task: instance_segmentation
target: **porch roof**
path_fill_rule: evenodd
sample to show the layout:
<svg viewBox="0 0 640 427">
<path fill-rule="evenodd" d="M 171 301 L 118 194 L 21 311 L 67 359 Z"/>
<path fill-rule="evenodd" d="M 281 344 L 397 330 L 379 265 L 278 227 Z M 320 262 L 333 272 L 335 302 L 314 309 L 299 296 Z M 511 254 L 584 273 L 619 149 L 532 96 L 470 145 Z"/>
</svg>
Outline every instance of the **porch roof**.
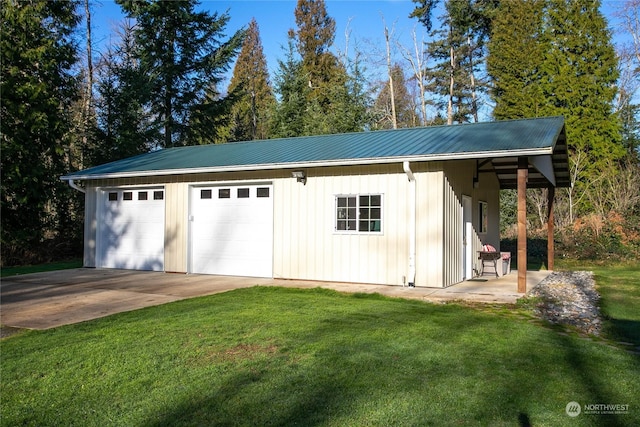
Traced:
<svg viewBox="0 0 640 427">
<path fill-rule="evenodd" d="M 444 126 L 437 126 L 265 140 L 214 145 L 192 146 L 163 149 L 67 174 L 61 180 L 78 180 L 220 172 L 391 163 L 407 161 L 414 162 L 478 159 L 480 172 L 495 172 L 503 188 L 515 188 L 518 158 L 529 157 L 529 187 L 546 187 L 550 184 L 560 187 L 569 186 L 568 158 L 563 117 L 538 118 Z"/>
</svg>

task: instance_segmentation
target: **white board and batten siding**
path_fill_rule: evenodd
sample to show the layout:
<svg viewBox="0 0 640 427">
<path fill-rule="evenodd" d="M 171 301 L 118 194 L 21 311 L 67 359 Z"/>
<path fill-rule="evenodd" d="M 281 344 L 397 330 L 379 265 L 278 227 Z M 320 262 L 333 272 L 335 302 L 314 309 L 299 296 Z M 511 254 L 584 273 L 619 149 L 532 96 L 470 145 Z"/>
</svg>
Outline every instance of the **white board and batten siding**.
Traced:
<svg viewBox="0 0 640 427">
<path fill-rule="evenodd" d="M 275 211 L 274 218 L 274 232 L 277 237 L 274 242 L 274 277 L 311 280 L 381 284 L 402 284 L 402 277 L 407 275 L 408 248 L 406 203 L 408 191 L 407 178 L 400 165 L 371 167 L 333 168 L 316 175 L 313 170 L 309 170 L 306 186 L 293 179 L 282 179 L 274 182 Z M 382 231 L 365 233 L 336 230 L 336 196 L 380 195 L 382 200 Z"/>
<path fill-rule="evenodd" d="M 287 170 L 175 176 L 142 179 L 97 181 L 86 187 L 85 266 L 98 266 L 96 245 L 100 240 L 100 199 L 99 195 L 108 188 L 116 188 L 120 185 L 139 188 L 161 185 L 165 192 L 163 241 L 164 247 L 164 270 L 174 272 L 211 273 L 294 279 L 400 285 L 407 281 L 409 250 L 409 220 L 408 205 L 410 188 L 407 176 L 399 164 L 306 169 L 307 184 L 298 183 Z M 460 280 L 462 272 L 461 258 L 462 242 L 458 242 L 460 221 L 457 217 L 463 194 L 472 196 L 475 219 L 477 200 L 482 200 L 486 193 L 472 187 L 472 165 L 462 163 L 449 167 L 441 162 L 410 164 L 416 178 L 417 212 L 416 243 L 416 285 L 440 287 L 452 284 Z M 358 233 L 336 230 L 336 196 L 354 196 L 359 195 L 380 195 L 382 200 L 382 225 L 380 232 Z M 270 189 L 270 198 L 259 200 L 255 195 L 258 187 Z M 223 200 L 214 200 L 218 189 L 230 189 L 230 198 Z M 498 229 L 498 209 L 495 205 L 488 221 Z M 253 197 L 238 197 L 237 190 L 248 188 Z M 202 189 L 212 190 L 212 199 L 200 199 Z M 497 200 L 487 200 L 490 205 L 497 204 Z"/>
</svg>

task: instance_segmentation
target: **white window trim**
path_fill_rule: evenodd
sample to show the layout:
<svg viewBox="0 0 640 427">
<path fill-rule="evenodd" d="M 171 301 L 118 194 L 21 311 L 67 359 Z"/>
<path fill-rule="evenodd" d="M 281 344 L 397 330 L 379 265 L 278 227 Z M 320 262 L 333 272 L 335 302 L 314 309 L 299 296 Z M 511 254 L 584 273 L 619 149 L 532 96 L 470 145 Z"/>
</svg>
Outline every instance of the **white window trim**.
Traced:
<svg viewBox="0 0 640 427">
<path fill-rule="evenodd" d="M 334 215 L 333 224 L 333 230 L 336 235 L 384 235 L 384 225 L 385 221 L 384 214 L 384 194 L 382 193 L 368 192 L 366 193 L 334 194 L 333 215 Z M 360 202 L 359 200 L 360 196 L 380 196 L 380 231 L 359 231 L 358 227 L 360 219 Z M 356 229 L 352 230 L 337 230 L 338 212 L 338 197 L 355 197 L 356 201 L 356 216 L 355 220 L 356 224 Z"/>
</svg>

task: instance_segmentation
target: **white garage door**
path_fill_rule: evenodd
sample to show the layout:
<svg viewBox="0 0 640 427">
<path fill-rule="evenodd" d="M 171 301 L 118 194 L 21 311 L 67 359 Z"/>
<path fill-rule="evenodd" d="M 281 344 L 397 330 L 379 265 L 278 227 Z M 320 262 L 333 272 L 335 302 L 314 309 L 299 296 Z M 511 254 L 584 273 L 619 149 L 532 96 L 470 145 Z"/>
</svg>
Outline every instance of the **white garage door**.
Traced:
<svg viewBox="0 0 640 427">
<path fill-rule="evenodd" d="M 150 189 L 111 189 L 101 191 L 99 207 L 97 242 L 97 266 L 107 268 L 164 271 L 164 215 L 165 209 L 164 190 L 157 188 Z"/>
<path fill-rule="evenodd" d="M 190 272 L 195 273 L 260 277 L 273 277 L 273 197 L 271 185 L 245 185 L 235 186 L 192 187 L 191 192 L 190 234 L 191 250 L 190 258 L 191 264 Z"/>
</svg>

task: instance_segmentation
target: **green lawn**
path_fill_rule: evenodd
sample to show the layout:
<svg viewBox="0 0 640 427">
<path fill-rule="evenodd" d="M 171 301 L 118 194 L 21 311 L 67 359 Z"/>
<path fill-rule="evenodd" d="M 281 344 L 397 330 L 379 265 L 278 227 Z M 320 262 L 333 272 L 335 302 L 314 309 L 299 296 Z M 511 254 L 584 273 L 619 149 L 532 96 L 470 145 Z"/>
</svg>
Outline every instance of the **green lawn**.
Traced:
<svg viewBox="0 0 640 427">
<path fill-rule="evenodd" d="M 640 350 L 640 261 L 618 263 L 614 265 L 601 263 L 586 263 L 582 261 L 560 261 L 558 269 L 569 270 L 588 270 L 594 272 L 598 291 L 601 296 L 601 311 L 605 319 L 605 332 L 610 338 L 631 344 Z"/>
<path fill-rule="evenodd" d="M 524 305 L 512 311 L 456 305 L 438 305 L 366 295 L 344 295 L 332 291 L 256 287 L 144 309 L 47 331 L 32 331 L 1 340 L 1 425 L 161 426 L 172 425 L 268 426 L 272 425 L 335 426 L 476 425 L 480 426 L 557 425 L 640 425 L 640 358 L 607 340 L 591 339 L 560 332 L 532 320 Z M 626 414 L 566 416 L 565 407 L 571 401 L 587 404 L 629 404 Z M 636 311 L 624 319 L 637 319 Z"/>
<path fill-rule="evenodd" d="M 81 259 L 73 260 L 63 261 L 45 264 L 24 266 L 6 267 L 0 269 L 0 277 L 6 277 L 18 275 L 52 271 L 67 269 L 80 268 L 84 265 Z"/>
</svg>

